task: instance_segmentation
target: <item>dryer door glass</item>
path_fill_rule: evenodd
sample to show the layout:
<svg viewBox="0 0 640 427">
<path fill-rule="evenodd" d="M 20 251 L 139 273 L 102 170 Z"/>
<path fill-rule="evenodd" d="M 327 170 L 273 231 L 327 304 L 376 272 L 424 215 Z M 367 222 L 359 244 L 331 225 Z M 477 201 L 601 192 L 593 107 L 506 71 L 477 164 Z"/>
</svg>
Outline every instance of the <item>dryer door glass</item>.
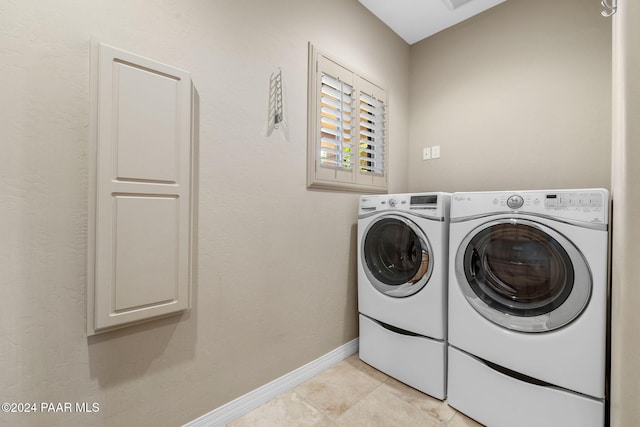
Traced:
<svg viewBox="0 0 640 427">
<path fill-rule="evenodd" d="M 377 290 L 389 296 L 396 297 L 404 297 L 412 295 L 421 290 L 426 284 L 431 273 L 433 264 L 431 248 L 424 233 L 417 225 L 408 219 L 397 215 L 388 215 L 371 224 L 367 231 L 363 244 L 362 252 L 365 263 L 365 271 L 370 281 Z"/>
<path fill-rule="evenodd" d="M 568 323 L 578 316 L 588 301 L 591 291 L 591 277 L 583 257 L 571 243 L 558 233 L 537 223 L 524 220 L 506 220 L 481 227 L 468 236 L 458 253 L 456 269 L 463 273 L 458 275 L 468 300 L 478 311 L 490 320 L 508 328 L 528 332 L 539 332 L 555 329 Z"/>
</svg>

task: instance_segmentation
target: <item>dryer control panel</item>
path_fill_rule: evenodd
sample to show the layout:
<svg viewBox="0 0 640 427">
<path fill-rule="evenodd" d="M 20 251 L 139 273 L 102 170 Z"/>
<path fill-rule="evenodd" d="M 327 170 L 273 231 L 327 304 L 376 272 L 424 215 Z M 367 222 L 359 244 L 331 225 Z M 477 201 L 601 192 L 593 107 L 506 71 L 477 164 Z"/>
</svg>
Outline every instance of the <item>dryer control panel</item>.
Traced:
<svg viewBox="0 0 640 427">
<path fill-rule="evenodd" d="M 560 209 L 574 210 L 585 209 L 591 209 L 593 208 L 598 209 L 603 207 L 603 198 L 601 193 L 578 192 L 576 193 L 568 193 L 546 194 L 545 197 L 545 208 L 557 210 Z"/>
<path fill-rule="evenodd" d="M 451 218 L 460 218 L 491 214 L 510 213 L 535 214 L 584 222 L 608 224 L 608 210 L 609 194 L 606 189 L 583 189 L 579 190 L 560 190 L 479 192 L 459 193 L 454 193 L 451 214 Z"/>
</svg>

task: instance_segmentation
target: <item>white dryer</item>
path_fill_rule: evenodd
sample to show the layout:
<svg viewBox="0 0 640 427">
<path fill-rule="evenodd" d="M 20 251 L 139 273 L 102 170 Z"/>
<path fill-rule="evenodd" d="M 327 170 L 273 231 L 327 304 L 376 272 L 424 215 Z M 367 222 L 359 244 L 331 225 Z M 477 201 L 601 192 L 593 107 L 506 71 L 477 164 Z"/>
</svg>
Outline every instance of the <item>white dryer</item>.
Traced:
<svg viewBox="0 0 640 427">
<path fill-rule="evenodd" d="M 454 193 L 452 197 L 450 234 L 448 392 L 448 404 L 482 423 L 494 427 L 530 426 L 603 427 L 605 420 L 605 393 L 607 346 L 608 232 L 609 191 L 602 189 Z"/>
<path fill-rule="evenodd" d="M 358 223 L 358 299 L 360 334 L 359 355 L 362 360 L 402 382 L 439 399 L 444 399 L 446 395 L 446 293 L 448 265 L 448 240 L 450 193 L 420 193 L 362 196 L 360 200 Z"/>
</svg>

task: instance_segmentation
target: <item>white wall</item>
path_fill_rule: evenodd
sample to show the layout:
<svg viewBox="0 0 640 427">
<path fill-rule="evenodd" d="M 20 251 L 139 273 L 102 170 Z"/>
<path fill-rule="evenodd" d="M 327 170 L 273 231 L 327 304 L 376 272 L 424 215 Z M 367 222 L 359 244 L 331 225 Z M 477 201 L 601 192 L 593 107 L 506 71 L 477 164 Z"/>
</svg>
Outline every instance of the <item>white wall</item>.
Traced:
<svg viewBox="0 0 640 427">
<path fill-rule="evenodd" d="M 99 402 L 99 414 L 37 414 L 28 416 L 0 413 L 0 424 L 13 426 L 178 425 L 191 420 L 330 351 L 357 336 L 355 252 L 356 194 L 306 190 L 306 114 L 307 46 L 308 41 L 389 87 L 390 123 L 390 190 L 407 190 L 409 47 L 355 0 L 272 0 L 268 2 L 241 0 L 62 0 L 54 2 L 24 0 L 0 3 L 0 75 L 2 79 L 0 110 L 0 219 L 0 278 L 3 297 L 0 301 L 0 400 L 20 402 Z M 89 338 L 85 335 L 85 307 L 87 223 L 87 159 L 89 128 L 89 49 L 92 36 L 113 46 L 191 71 L 199 99 L 199 214 L 193 311 L 187 314 Z M 280 67 L 285 85 L 286 127 L 266 137 L 269 78 Z"/>
<path fill-rule="evenodd" d="M 611 20 L 602 17 L 599 2 L 579 0 L 511 0 L 412 46 L 410 119 L 409 190 L 465 191 L 556 188 L 610 187 L 611 71 Z M 422 161 L 422 147 L 441 146 L 441 159 Z"/>
</svg>

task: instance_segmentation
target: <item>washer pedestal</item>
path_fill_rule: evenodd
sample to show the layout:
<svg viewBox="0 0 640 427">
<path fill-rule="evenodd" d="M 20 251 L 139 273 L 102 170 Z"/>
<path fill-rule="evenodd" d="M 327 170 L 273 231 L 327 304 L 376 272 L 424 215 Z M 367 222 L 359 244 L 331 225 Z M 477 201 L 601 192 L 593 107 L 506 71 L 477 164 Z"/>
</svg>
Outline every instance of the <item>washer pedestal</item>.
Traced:
<svg viewBox="0 0 640 427">
<path fill-rule="evenodd" d="M 446 346 L 444 342 L 398 330 L 389 329 L 382 324 L 363 315 L 359 315 L 360 334 L 359 345 L 359 357 L 366 363 L 402 382 L 414 388 L 441 400 L 446 399 Z"/>
</svg>

